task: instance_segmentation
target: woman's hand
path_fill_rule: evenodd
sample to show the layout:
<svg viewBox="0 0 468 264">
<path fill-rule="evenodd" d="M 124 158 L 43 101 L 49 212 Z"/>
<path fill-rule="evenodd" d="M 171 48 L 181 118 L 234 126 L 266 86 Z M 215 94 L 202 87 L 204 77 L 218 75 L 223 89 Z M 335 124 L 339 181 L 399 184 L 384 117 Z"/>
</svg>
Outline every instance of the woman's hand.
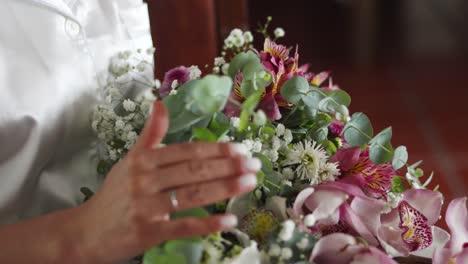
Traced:
<svg viewBox="0 0 468 264">
<path fill-rule="evenodd" d="M 167 110 L 161 102 L 155 102 L 153 114 L 147 123 L 137 143 L 124 159 L 114 166 L 108 175 L 101 189 L 86 203 L 79 208 L 75 220 L 80 231 L 77 254 L 83 263 L 112 263 L 116 261 L 128 259 L 165 240 L 203 235 L 223 230 L 229 230 L 236 226 L 237 220 L 233 215 L 216 215 L 205 218 L 186 218 L 172 221 L 168 218 L 170 213 L 180 210 L 208 205 L 254 189 L 256 185 L 256 173 L 262 165 L 258 159 L 247 159 L 243 150 L 239 145 L 230 144 L 194 143 L 171 145 L 161 148 L 156 148 L 161 142 L 168 128 L 168 117 Z"/>
</svg>

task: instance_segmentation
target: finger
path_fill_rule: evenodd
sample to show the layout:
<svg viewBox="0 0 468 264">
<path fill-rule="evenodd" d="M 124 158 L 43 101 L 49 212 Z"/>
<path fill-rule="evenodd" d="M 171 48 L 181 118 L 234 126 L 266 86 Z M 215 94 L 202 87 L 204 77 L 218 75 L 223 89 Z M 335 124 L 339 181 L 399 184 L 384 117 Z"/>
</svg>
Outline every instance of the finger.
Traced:
<svg viewBox="0 0 468 264">
<path fill-rule="evenodd" d="M 178 163 L 194 160 L 225 158 L 236 156 L 244 156 L 249 152 L 243 144 L 229 143 L 216 143 L 196 142 L 191 143 L 183 143 L 170 145 L 148 153 L 147 157 L 151 162 L 155 162 L 160 167 L 169 166 Z"/>
<path fill-rule="evenodd" d="M 144 242 L 146 248 L 154 246 L 155 243 L 169 240 L 202 236 L 221 231 L 229 231 L 236 227 L 238 223 L 237 217 L 229 214 L 223 215 L 215 215 L 202 218 L 196 218 L 192 217 L 179 219 L 170 221 L 156 222 L 152 223 L 152 225 L 147 228 L 143 235 Z M 154 241 L 156 237 L 158 241 Z"/>
<path fill-rule="evenodd" d="M 153 105 L 153 111 L 150 117 L 147 121 L 143 130 L 135 146 L 136 149 L 153 149 L 159 145 L 162 141 L 164 137 L 167 132 L 169 125 L 168 113 L 166 108 L 161 101 L 155 101 Z"/>
<path fill-rule="evenodd" d="M 247 173 L 256 173 L 260 170 L 262 165 L 260 160 L 257 158 L 252 158 L 248 159 L 237 156 L 232 158 L 228 158 L 207 160 L 200 161 L 198 160 L 180 163 L 160 169 L 156 169 L 153 175 L 148 175 L 142 180 L 143 188 L 147 189 L 148 193 L 155 193 L 166 190 L 179 188 L 185 185 L 189 185 L 197 183 L 205 182 L 227 178 L 240 176 Z"/>
<path fill-rule="evenodd" d="M 237 178 L 231 178 L 213 181 L 206 183 L 201 183 L 188 186 L 170 191 L 163 192 L 157 195 L 158 196 L 157 201 L 160 201 L 159 206 L 161 206 L 160 210 L 164 212 L 171 212 L 204 206 L 236 196 L 246 192 L 252 191 L 256 186 L 257 182 L 257 178 L 255 174 L 247 174 Z"/>
</svg>

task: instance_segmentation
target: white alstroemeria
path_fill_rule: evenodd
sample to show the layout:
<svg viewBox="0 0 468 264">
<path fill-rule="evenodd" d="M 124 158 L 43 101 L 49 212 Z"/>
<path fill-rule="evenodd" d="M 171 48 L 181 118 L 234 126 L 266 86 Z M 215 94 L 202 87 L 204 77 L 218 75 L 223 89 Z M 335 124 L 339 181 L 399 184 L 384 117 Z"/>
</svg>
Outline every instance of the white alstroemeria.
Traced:
<svg viewBox="0 0 468 264">
<path fill-rule="evenodd" d="M 283 28 L 279 27 L 274 30 L 274 34 L 276 38 L 280 38 L 285 36 L 285 32 Z"/>
<path fill-rule="evenodd" d="M 245 39 L 246 43 L 252 43 L 254 39 L 253 34 L 249 31 L 245 31 L 243 35 L 244 39 Z"/>
<path fill-rule="evenodd" d="M 293 165 L 297 165 L 296 172 L 299 178 L 303 180 L 308 180 L 312 183 L 320 182 L 320 177 L 319 172 L 321 165 L 327 160 L 327 155 L 323 148 L 318 144 L 314 141 L 303 141 L 305 142 L 300 142 L 294 145 L 294 147 L 288 154 L 285 160 L 282 165 L 286 166 Z"/>
<path fill-rule="evenodd" d="M 214 60 L 214 65 L 217 66 L 221 66 L 225 64 L 226 62 L 224 57 L 216 57 Z"/>
<path fill-rule="evenodd" d="M 193 65 L 188 68 L 190 72 L 190 78 L 191 80 L 195 80 L 200 78 L 202 73 L 198 66 Z"/>
<path fill-rule="evenodd" d="M 129 99 L 125 99 L 127 100 L 124 100 L 123 105 L 124 109 L 129 112 L 134 112 L 136 110 L 136 106 L 135 102 Z"/>
</svg>

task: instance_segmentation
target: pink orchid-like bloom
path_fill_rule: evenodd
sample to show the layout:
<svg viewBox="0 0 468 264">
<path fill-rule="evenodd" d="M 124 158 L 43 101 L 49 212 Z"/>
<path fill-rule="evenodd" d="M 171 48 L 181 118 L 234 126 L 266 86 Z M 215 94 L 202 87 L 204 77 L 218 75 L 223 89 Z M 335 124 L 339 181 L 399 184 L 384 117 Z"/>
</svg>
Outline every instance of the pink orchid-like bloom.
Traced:
<svg viewBox="0 0 468 264">
<path fill-rule="evenodd" d="M 179 66 L 170 70 L 165 74 L 163 82 L 159 90 L 159 93 L 161 97 L 166 97 L 171 91 L 173 89 L 172 85 L 176 80 L 179 86 L 189 81 L 190 79 L 190 71 L 187 67 L 183 66 Z"/>
<path fill-rule="evenodd" d="M 285 46 L 277 44 L 269 39 L 266 39 L 264 45 L 264 50 L 259 53 L 260 60 L 264 67 L 272 76 L 272 83 L 267 87 L 257 108 L 263 111 L 270 120 L 279 120 L 282 116 L 279 108 L 287 109 L 291 108 L 292 104 L 286 101 L 281 94 L 281 88 L 286 81 L 296 76 L 300 76 L 309 81 L 312 77 L 311 73 L 308 73 L 308 65 L 298 66 L 299 56 L 296 49 L 295 57 L 290 57 L 290 50 Z M 239 104 L 228 102 L 224 112 L 229 117 L 239 116 L 241 111 L 239 105 L 241 103 L 245 100 L 241 90 L 242 78 L 242 73 L 238 73 L 235 78 L 233 93 L 229 96 L 235 101 L 239 102 Z"/>
<path fill-rule="evenodd" d="M 389 163 L 378 165 L 374 164 L 370 159 L 368 150 L 361 153 L 361 150 L 358 146 L 353 148 L 345 148 L 339 149 L 335 155 L 330 158 L 330 162 L 338 162 L 340 171 L 342 172 L 342 181 L 345 182 L 354 184 L 362 188 L 369 196 L 377 198 L 385 197 L 391 186 L 392 179 L 396 176 L 396 172 L 391 164 Z"/>
<path fill-rule="evenodd" d="M 335 137 L 340 137 L 341 134 L 344 128 L 344 124 L 345 125 L 343 121 L 338 120 L 334 119 L 336 120 L 333 120 L 329 127 L 330 133 Z"/>
<path fill-rule="evenodd" d="M 324 235 L 336 232 L 346 233 L 363 237 L 370 245 L 376 246 L 380 245 L 374 234 L 380 221 L 380 214 L 384 210 L 386 203 L 382 200 L 373 199 L 364 194 L 358 186 L 341 182 L 327 182 L 318 186 L 305 189 L 299 193 L 293 206 L 293 214 L 297 216 L 306 215 L 308 224 L 311 231 Z"/>
<path fill-rule="evenodd" d="M 307 215 L 311 231 L 324 235 L 335 232 L 340 232 L 363 237 L 371 246 L 379 246 L 392 256 L 406 256 L 410 253 L 418 256 L 429 257 L 433 254 L 435 248 L 443 246 L 448 240 L 448 233 L 434 225 L 439 217 L 442 203 L 442 194 L 433 191 L 422 189 L 413 189 L 403 192 L 402 198 L 394 208 L 389 209 L 389 205 L 382 199 L 369 198 L 357 185 L 341 182 L 327 182 L 316 187 L 303 190 L 297 197 L 293 207 L 293 212 L 296 216 Z"/>
<path fill-rule="evenodd" d="M 445 218 L 451 234 L 450 240 L 446 243 L 444 248 L 436 248 L 433 255 L 433 264 L 444 264 L 448 263 L 459 264 L 463 264 L 468 263 L 468 211 L 466 205 L 467 197 L 462 198 L 454 199 L 449 205 L 447 209 Z"/>
<path fill-rule="evenodd" d="M 354 237 L 350 235 L 342 233 L 334 233 L 321 238 L 315 245 L 310 257 L 311 262 L 319 264 L 329 264 L 327 263 L 342 264 L 356 263 L 365 264 L 373 264 L 377 263 L 384 264 L 398 264 L 392 258 L 375 247 L 371 246 L 367 246 L 361 243 Z"/>
</svg>

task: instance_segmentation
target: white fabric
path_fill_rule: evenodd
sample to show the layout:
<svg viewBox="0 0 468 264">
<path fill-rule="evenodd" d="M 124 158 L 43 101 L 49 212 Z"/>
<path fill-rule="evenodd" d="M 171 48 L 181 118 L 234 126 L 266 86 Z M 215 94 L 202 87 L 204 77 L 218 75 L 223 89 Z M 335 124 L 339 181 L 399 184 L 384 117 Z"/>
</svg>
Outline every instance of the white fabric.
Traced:
<svg viewBox="0 0 468 264">
<path fill-rule="evenodd" d="M 83 197 L 79 190 L 83 185 L 95 189 L 98 184 L 95 160 L 92 155 L 94 137 L 90 127 L 90 113 L 98 98 L 100 86 L 104 85 L 109 57 L 119 51 L 135 48 L 147 48 L 152 46 L 147 6 L 140 0 L 0 0 L 0 224 L 11 223 L 59 209 L 75 206 L 82 202 Z"/>
</svg>

